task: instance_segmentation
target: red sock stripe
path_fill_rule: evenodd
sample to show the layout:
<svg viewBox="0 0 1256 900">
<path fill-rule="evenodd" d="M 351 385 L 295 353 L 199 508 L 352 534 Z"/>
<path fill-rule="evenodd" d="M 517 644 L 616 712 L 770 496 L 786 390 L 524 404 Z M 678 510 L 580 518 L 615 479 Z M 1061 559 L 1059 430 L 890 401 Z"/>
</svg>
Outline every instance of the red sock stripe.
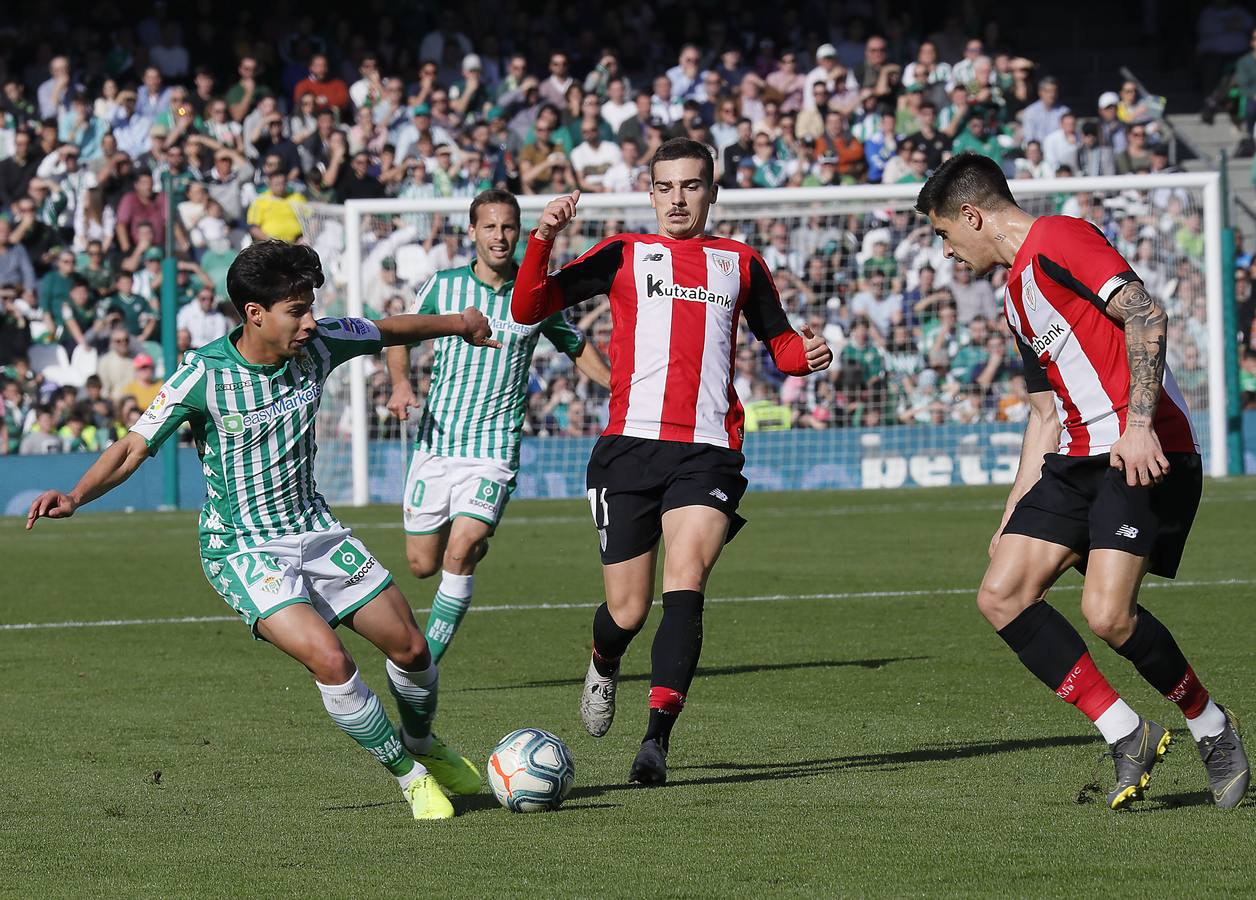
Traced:
<svg viewBox="0 0 1256 900">
<path fill-rule="evenodd" d="M 1192 668 L 1188 666 L 1185 674 L 1180 682 L 1169 692 L 1164 697 L 1177 704 L 1187 718 L 1196 718 L 1202 713 L 1209 700 L 1209 693 L 1198 680 Z"/>
<path fill-rule="evenodd" d="M 673 715 L 679 714 L 683 708 L 686 696 L 668 687 L 654 686 L 650 688 L 649 699 L 649 708 L 658 709 Z"/>
<path fill-rule="evenodd" d="M 1085 653 L 1079 659 L 1056 691 L 1060 698 L 1076 706 L 1092 721 L 1096 721 L 1119 697 L 1095 665 L 1089 653 Z"/>
<path fill-rule="evenodd" d="M 593 657 L 598 661 L 608 665 L 615 665 L 620 661 L 621 657 L 612 657 L 606 656 L 599 652 L 595 645 L 593 648 Z"/>
</svg>

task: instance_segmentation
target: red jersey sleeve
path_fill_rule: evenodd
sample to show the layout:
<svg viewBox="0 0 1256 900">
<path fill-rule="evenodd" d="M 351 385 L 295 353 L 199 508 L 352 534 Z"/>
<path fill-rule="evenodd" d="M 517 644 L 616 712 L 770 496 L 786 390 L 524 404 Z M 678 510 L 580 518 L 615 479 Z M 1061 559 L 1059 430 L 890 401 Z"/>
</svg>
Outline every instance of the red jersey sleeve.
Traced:
<svg viewBox="0 0 1256 900">
<path fill-rule="evenodd" d="M 1141 280 L 1124 257 L 1116 251 L 1097 227 L 1083 220 L 1065 216 L 1051 217 L 1051 227 L 1040 244 L 1043 248 L 1036 257 L 1041 270 L 1060 285 L 1104 308 L 1115 293 L 1126 284 Z"/>
<path fill-rule="evenodd" d="M 535 324 L 562 310 L 595 296 L 608 293 L 622 262 L 624 240 L 618 236 L 605 239 L 556 272 L 547 271 L 554 242 L 541 240 L 533 231 L 529 238 L 512 294 L 511 313 L 516 322 L 523 324 Z"/>
<path fill-rule="evenodd" d="M 750 260 L 749 294 L 743 308 L 747 323 L 754 335 L 766 344 L 777 368 L 786 374 L 800 376 L 810 373 L 801 336 L 792 329 L 781 305 L 779 294 L 766 265 L 759 254 L 752 252 Z"/>
</svg>

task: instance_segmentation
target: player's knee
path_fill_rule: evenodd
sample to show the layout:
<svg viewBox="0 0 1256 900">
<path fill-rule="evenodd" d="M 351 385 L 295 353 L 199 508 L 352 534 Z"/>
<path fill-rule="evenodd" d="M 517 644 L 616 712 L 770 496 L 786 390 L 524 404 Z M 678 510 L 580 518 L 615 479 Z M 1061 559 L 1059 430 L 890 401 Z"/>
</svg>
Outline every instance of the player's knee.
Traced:
<svg viewBox="0 0 1256 900">
<path fill-rule="evenodd" d="M 344 649 L 337 644 L 318 647 L 310 651 L 303 662 L 320 683 L 330 685 L 344 684 L 352 677 L 357 668 L 356 664 Z"/>
<path fill-rule="evenodd" d="M 437 560 L 415 553 L 406 555 L 410 570 L 416 577 L 421 579 L 430 577 L 435 574 L 440 569 Z"/>
<path fill-rule="evenodd" d="M 432 659 L 423 633 L 417 629 L 409 629 L 408 640 L 401 646 L 387 654 L 390 660 L 401 669 L 408 671 L 418 671 L 426 668 Z"/>
<path fill-rule="evenodd" d="M 977 593 L 977 605 L 980 612 L 994 627 L 999 628 L 1014 618 L 1037 599 L 1026 592 L 1020 584 L 1014 581 L 996 577 L 987 576 Z"/>
<path fill-rule="evenodd" d="M 1111 646 L 1119 646 L 1125 643 L 1133 632 L 1135 621 L 1128 611 L 1123 609 L 1108 609 L 1101 606 L 1090 608 L 1083 604 L 1083 613 L 1092 632 Z"/>
<path fill-rule="evenodd" d="M 444 555 L 443 565 L 445 570 L 455 574 L 470 574 L 481 555 L 481 545 L 485 542 L 481 539 L 472 541 L 463 540 L 459 541 L 451 540 Z"/>
</svg>

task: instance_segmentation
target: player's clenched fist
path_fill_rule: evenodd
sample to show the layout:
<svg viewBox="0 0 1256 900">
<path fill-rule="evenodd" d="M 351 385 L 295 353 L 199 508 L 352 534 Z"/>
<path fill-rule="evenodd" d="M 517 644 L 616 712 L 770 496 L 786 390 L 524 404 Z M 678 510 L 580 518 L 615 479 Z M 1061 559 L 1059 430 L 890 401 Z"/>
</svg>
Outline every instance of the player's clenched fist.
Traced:
<svg viewBox="0 0 1256 900">
<path fill-rule="evenodd" d="M 536 229 L 537 236 L 543 240 L 550 241 L 569 224 L 576 214 L 576 208 L 580 195 L 580 190 L 575 190 L 570 194 L 559 197 L 549 203 L 543 211 Z"/>
<path fill-rule="evenodd" d="M 468 307 L 461 312 L 464 326 L 462 334 L 463 339 L 472 345 L 500 349 L 502 345 L 498 341 L 491 339 L 492 325 L 479 309 Z"/>
<path fill-rule="evenodd" d="M 804 326 L 802 333 L 805 354 L 810 372 L 817 372 L 827 369 L 831 363 L 833 358 L 832 351 L 823 337 L 814 335 L 809 327 Z"/>
</svg>

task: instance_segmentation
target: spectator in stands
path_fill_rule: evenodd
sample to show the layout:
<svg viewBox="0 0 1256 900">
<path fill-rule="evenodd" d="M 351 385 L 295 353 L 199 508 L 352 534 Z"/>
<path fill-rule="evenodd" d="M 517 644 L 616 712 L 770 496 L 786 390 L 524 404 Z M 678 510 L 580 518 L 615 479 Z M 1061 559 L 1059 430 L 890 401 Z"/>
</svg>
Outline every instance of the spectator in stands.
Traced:
<svg viewBox="0 0 1256 900">
<path fill-rule="evenodd" d="M 311 94 L 315 97 L 316 105 L 319 109 L 331 109 L 341 113 L 348 109 L 350 101 L 348 88 L 341 79 L 329 76 L 329 67 L 327 57 L 321 53 L 316 53 L 310 57 L 307 76 L 297 83 L 293 91 L 293 99 L 298 102 L 304 94 Z"/>
<path fill-rule="evenodd" d="M 46 318 L 57 324 L 64 304 L 69 300 L 70 290 L 75 275 L 75 257 L 72 251 L 66 250 L 57 255 L 55 268 L 51 269 L 39 281 L 39 309 L 42 318 Z"/>
<path fill-rule="evenodd" d="M 685 44 L 681 48 L 676 65 L 667 70 L 666 77 L 669 82 L 669 95 L 679 101 L 687 99 L 697 91 L 700 85 L 700 50 L 695 44 Z"/>
<path fill-rule="evenodd" d="M 12 141 L 12 154 L 0 161 L 0 210 L 5 210 L 26 193 L 31 181 L 35 176 L 42 158 L 36 155 L 31 134 L 25 129 L 15 131 Z"/>
<path fill-rule="evenodd" d="M 1068 108 L 1058 103 L 1059 88 L 1057 80 L 1051 77 L 1045 77 L 1038 84 L 1038 100 L 1024 109 L 1022 116 L 1022 136 L 1024 141 L 1036 140 L 1043 143 L 1047 136 L 1060 127 L 1060 121 L 1063 115 L 1068 112 Z"/>
<path fill-rule="evenodd" d="M 138 227 L 143 223 L 149 224 L 157 235 L 164 235 L 166 218 L 166 203 L 154 190 L 153 176 L 148 171 L 141 171 L 136 174 L 133 189 L 122 198 L 118 208 L 116 231 L 117 242 L 120 250 L 125 253 L 129 253 L 133 247 L 138 235 Z"/>
<path fill-rule="evenodd" d="M 1118 153 L 1115 161 L 1117 174 L 1149 173 L 1152 168 L 1153 156 L 1147 145 L 1147 128 L 1145 124 L 1136 123 L 1129 125 L 1127 133 L 1127 145 L 1124 150 Z"/>
<path fill-rule="evenodd" d="M 608 190 L 605 177 L 609 170 L 622 161 L 622 153 L 620 147 L 610 141 L 603 141 L 599 127 L 600 119 L 590 119 L 586 118 L 581 121 L 581 135 L 584 141 L 572 150 L 570 160 L 575 179 L 582 191 L 601 192 Z"/>
<path fill-rule="evenodd" d="M 267 190 L 259 194 L 248 208 L 246 220 L 253 240 L 265 240 L 271 238 L 294 242 L 301 236 L 303 229 L 301 218 L 306 205 L 305 196 L 290 190 L 286 172 L 278 171 L 270 174 L 267 179 Z"/>
<path fill-rule="evenodd" d="M 564 103 L 567 92 L 574 82 L 568 68 L 568 58 L 566 54 L 561 52 L 551 53 L 548 65 L 549 76 L 539 86 L 540 99 L 561 108 Z"/>
<path fill-rule="evenodd" d="M 1048 170 L 1053 173 L 1062 166 L 1066 166 L 1075 173 L 1078 167 L 1077 158 L 1082 144 L 1080 135 L 1077 130 L 1076 116 L 1070 111 L 1060 117 L 1060 127 L 1047 136 L 1041 144 L 1044 162 Z"/>
<path fill-rule="evenodd" d="M 35 422 L 21 440 L 18 452 L 23 455 L 43 455 L 61 453 L 62 443 L 57 431 L 54 407 L 50 404 L 45 404 L 37 409 Z"/>
<path fill-rule="evenodd" d="M 27 355 L 31 342 L 29 321 L 31 312 L 29 305 L 21 299 L 17 284 L 0 282 L 0 367 L 10 366 L 14 360 Z"/>
<path fill-rule="evenodd" d="M 1119 96 L 1116 92 L 1108 91 L 1100 95 L 1098 103 L 1099 146 L 1111 148 L 1114 154 L 1118 154 L 1125 149 L 1127 139 L 1126 134 L 1126 126 L 1119 118 Z"/>
<path fill-rule="evenodd" d="M 195 301 L 182 307 L 178 314 L 177 327 L 188 331 L 189 348 L 199 348 L 227 334 L 230 329 L 230 321 L 216 306 L 214 288 L 210 285 L 205 285 L 196 290 Z"/>
<path fill-rule="evenodd" d="M 1100 145 L 1100 122 L 1088 121 L 1082 127 L 1081 145 L 1077 152 L 1077 174 L 1081 176 L 1101 176 L 1117 174 L 1115 155 L 1111 147 Z"/>
<path fill-rule="evenodd" d="M 30 303 L 36 300 L 36 282 L 35 271 L 30 258 L 24 246 L 12 242 L 13 230 L 10 221 L 6 218 L 0 215 L 0 285 L 20 288 Z"/>
<path fill-rule="evenodd" d="M 155 366 L 153 358 L 144 352 L 134 357 L 134 378 L 122 390 L 123 396 L 133 397 L 140 409 L 145 409 L 152 403 L 162 386 L 163 382 L 155 378 Z"/>
<path fill-rule="evenodd" d="M 921 103 L 917 111 L 918 129 L 907 136 L 906 140 L 920 150 L 925 156 L 927 172 L 932 172 L 946 159 L 950 157 L 952 141 L 951 137 L 940 132 L 936 127 L 936 108 L 932 102 L 926 101 Z"/>
<path fill-rule="evenodd" d="M 799 72 L 797 53 L 791 49 L 781 54 L 776 69 L 767 75 L 765 80 L 768 87 L 780 97 L 781 110 L 785 112 L 795 112 L 802 109 L 804 101 L 804 90 L 806 86 L 806 77 Z M 825 83 L 826 91 L 829 86 Z"/>
<path fill-rule="evenodd" d="M 566 167 L 566 158 L 552 141 L 553 127 L 548 120 L 537 120 L 535 128 L 535 140 L 521 151 L 519 160 L 521 185 L 525 194 L 549 193 L 554 180 L 554 171 Z"/>
<path fill-rule="evenodd" d="M 972 152 L 991 158 L 996 162 L 1002 164 L 1005 152 L 997 134 L 989 133 L 984 117 L 975 115 L 968 119 L 965 129 L 955 139 L 952 144 L 952 152 L 957 155 L 964 152 Z"/>
</svg>

